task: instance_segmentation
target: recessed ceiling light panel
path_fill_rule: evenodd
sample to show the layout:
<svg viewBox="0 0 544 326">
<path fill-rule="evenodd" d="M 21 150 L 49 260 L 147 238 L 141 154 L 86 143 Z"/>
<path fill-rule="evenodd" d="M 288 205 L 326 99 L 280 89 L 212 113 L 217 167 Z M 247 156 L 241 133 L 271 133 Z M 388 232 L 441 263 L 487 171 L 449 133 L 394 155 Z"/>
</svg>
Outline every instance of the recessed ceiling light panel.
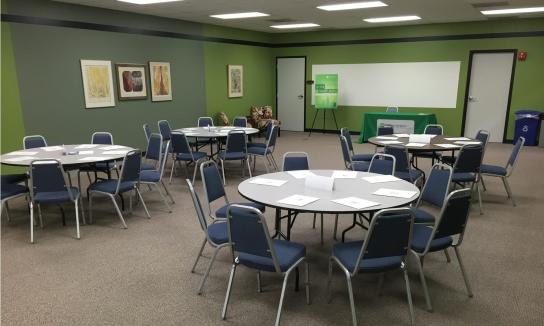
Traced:
<svg viewBox="0 0 544 326">
<path fill-rule="evenodd" d="M 260 17 L 269 16 L 268 14 L 257 12 L 244 12 L 240 13 L 235 13 L 225 14 L 211 15 L 210 17 L 222 19 L 234 19 L 249 18 Z"/>
<path fill-rule="evenodd" d="M 533 13 L 544 12 L 544 7 L 528 7 L 526 8 L 517 8 L 505 9 L 485 10 L 481 11 L 482 14 L 487 15 L 495 15 L 510 14 L 514 14 Z"/>
<path fill-rule="evenodd" d="M 422 19 L 418 16 L 413 15 L 409 16 L 401 16 L 389 17 L 373 18 L 363 19 L 365 22 L 374 23 L 397 22 L 408 21 L 418 20 Z"/>
<path fill-rule="evenodd" d="M 313 23 L 301 23 L 297 24 L 292 24 L 276 25 L 270 26 L 270 27 L 278 29 L 286 29 L 303 28 L 316 27 L 320 26 L 320 25 Z"/>
<path fill-rule="evenodd" d="M 154 4 L 172 2 L 176 2 L 181 1 L 183 0 L 117 0 L 117 1 L 130 3 L 135 4 L 143 5 L 150 4 Z"/>
<path fill-rule="evenodd" d="M 348 3 L 329 5 L 318 6 L 317 8 L 322 10 L 331 11 L 352 10 L 357 9 L 361 9 L 387 6 L 388 5 L 380 1 L 365 1 L 363 2 L 358 2 Z"/>
</svg>

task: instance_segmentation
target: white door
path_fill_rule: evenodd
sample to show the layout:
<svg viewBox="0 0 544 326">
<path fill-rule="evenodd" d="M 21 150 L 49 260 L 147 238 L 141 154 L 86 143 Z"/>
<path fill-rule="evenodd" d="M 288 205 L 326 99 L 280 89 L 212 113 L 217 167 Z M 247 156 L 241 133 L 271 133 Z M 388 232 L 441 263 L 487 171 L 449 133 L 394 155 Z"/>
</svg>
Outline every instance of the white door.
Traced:
<svg viewBox="0 0 544 326">
<path fill-rule="evenodd" d="M 494 142 L 502 142 L 507 112 L 514 52 L 506 53 L 474 53 L 472 59 L 472 63 L 467 106 L 464 135 L 468 137 L 474 137 L 479 129 L 490 131 L 491 136 L 489 141 Z"/>
<path fill-rule="evenodd" d="M 281 122 L 281 130 L 296 131 L 304 131 L 304 115 L 305 101 L 304 96 L 305 92 L 305 70 L 306 60 L 304 57 L 296 58 L 277 58 L 277 110 L 278 118 Z"/>
</svg>

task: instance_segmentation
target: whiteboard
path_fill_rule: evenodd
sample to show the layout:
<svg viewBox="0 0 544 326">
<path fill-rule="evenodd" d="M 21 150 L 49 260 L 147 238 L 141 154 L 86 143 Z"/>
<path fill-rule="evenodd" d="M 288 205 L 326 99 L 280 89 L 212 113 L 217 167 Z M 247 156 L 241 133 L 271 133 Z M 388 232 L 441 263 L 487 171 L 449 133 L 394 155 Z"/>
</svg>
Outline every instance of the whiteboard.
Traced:
<svg viewBox="0 0 544 326">
<path fill-rule="evenodd" d="M 315 74 L 338 74 L 338 87 L 339 93 L 338 104 L 344 106 L 384 106 L 431 108 L 456 108 L 460 67 L 460 61 L 447 61 L 445 62 L 416 62 L 394 63 L 346 64 L 312 65 L 312 76 L 315 81 Z M 314 90 L 312 86 L 312 104 L 314 104 Z"/>
</svg>

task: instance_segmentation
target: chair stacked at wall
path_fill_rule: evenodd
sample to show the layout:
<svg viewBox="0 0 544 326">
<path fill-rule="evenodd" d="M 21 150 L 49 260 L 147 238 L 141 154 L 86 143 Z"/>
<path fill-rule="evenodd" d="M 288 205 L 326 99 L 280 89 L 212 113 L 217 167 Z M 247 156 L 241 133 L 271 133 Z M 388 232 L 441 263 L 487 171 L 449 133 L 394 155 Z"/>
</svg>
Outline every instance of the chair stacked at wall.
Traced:
<svg viewBox="0 0 544 326">
<path fill-rule="evenodd" d="M 493 177 L 497 177 L 501 178 L 508 196 L 511 199 L 513 206 L 517 206 L 513 196 L 508 180 L 513 171 L 519 156 L 519 154 L 525 142 L 525 138 L 519 136 L 519 138 L 514 146 L 507 162 L 504 167 L 495 165 L 482 164 L 480 170 L 481 175 Z M 482 177 L 481 181 L 485 191 L 485 185 Z"/>
<path fill-rule="evenodd" d="M 480 186 L 479 185 L 481 176 L 480 171 L 483 154 L 483 149 L 482 145 L 464 145 L 461 149 L 454 164 L 453 169 L 452 181 L 454 185 L 460 185 L 464 187 L 466 184 L 470 184 L 471 191 L 476 187 L 479 202 L 480 214 L 483 214 Z"/>
<path fill-rule="evenodd" d="M 414 325 L 414 315 L 406 257 L 411 244 L 414 222 L 414 218 L 408 207 L 399 209 L 392 209 L 382 210 L 375 214 L 370 224 L 364 241 L 357 241 L 334 244 L 329 262 L 328 279 L 327 287 L 329 303 L 331 299 L 332 268 L 334 263 L 340 268 L 346 278 L 353 325 L 357 325 L 357 320 L 351 279 L 360 274 L 377 273 L 381 274 L 379 286 L 381 291 L 385 271 L 401 270 L 404 275 L 408 303 L 409 307 L 410 325 Z"/>
<path fill-rule="evenodd" d="M 341 128 L 341 135 L 344 136 L 347 142 L 348 147 L 352 162 L 355 161 L 355 162 L 364 161 L 369 163 L 372 159 L 373 153 L 368 153 L 356 154 L 355 155 L 352 141 L 351 136 L 349 129 L 344 127 L 345 128 Z"/>
<path fill-rule="evenodd" d="M 146 184 L 150 186 L 155 186 L 169 212 L 173 212 L 172 211 L 166 197 L 167 195 L 173 204 L 175 202 L 168 189 L 162 180 L 163 175 L 168 154 L 168 149 L 171 142 L 167 142 L 166 151 L 163 153 L 161 149 L 163 141 L 161 135 L 153 133 L 150 137 L 146 153 L 146 158 L 157 161 L 156 162 L 157 169 L 143 170 L 140 171 L 140 184 Z M 166 196 L 161 189 L 161 185 L 165 192 Z M 172 138 L 173 140 L 174 134 L 173 133 Z"/>
<path fill-rule="evenodd" d="M 176 162 L 180 168 L 181 166 L 181 162 L 186 162 L 186 170 L 188 171 L 189 164 L 194 164 L 194 170 L 192 182 L 194 183 L 198 167 L 199 164 L 204 161 L 207 157 L 207 153 L 203 152 L 196 151 L 192 151 L 191 147 L 184 133 L 174 132 L 172 135 L 171 142 L 173 149 L 172 149 L 174 161 L 172 165 L 170 175 L 170 179 L 169 181 L 171 184 Z"/>
<path fill-rule="evenodd" d="M 279 129 L 278 126 L 273 126 L 267 141 L 266 146 L 262 147 L 263 146 L 252 146 L 247 149 L 248 153 L 253 160 L 253 168 L 255 171 L 256 159 L 258 157 L 264 158 L 263 159 L 267 173 L 269 172 L 268 165 L 270 165 L 274 170 L 278 170 L 277 164 L 273 155 L 275 148 Z"/>
<path fill-rule="evenodd" d="M 391 155 L 395 157 L 395 171 L 394 175 L 398 178 L 416 184 L 422 179 L 424 175 L 421 171 L 416 169 L 410 168 L 410 160 L 408 150 L 405 146 L 387 145 L 384 150 L 384 153 Z"/>
<path fill-rule="evenodd" d="M 44 137 L 40 135 L 31 135 L 29 136 L 25 136 L 23 139 L 23 147 L 25 150 L 28 149 L 43 147 L 47 147 L 47 143 Z"/>
<path fill-rule="evenodd" d="M 41 208 L 41 204 L 54 204 L 60 206 L 63 217 L 63 224 L 65 224 L 64 213 L 61 204 L 67 202 L 72 202 L 75 206 L 76 232 L 76 238 L 80 239 L 79 216 L 79 208 L 81 208 L 82 222 L 85 223 L 84 211 L 82 205 L 80 191 L 75 187 L 71 187 L 61 164 L 58 160 L 44 159 L 40 160 L 33 160 L 30 164 L 30 180 L 31 184 L 30 193 L 30 242 L 34 244 L 34 205 L 37 205 L 40 225 L 43 229 L 43 222 Z"/>
<path fill-rule="evenodd" d="M 342 156 L 345 166 L 346 169 L 357 171 L 361 171 L 365 172 L 368 171 L 368 166 L 369 168 L 370 162 L 368 161 L 352 161 L 352 156 L 349 149 L 349 146 L 347 138 L 342 135 L 340 135 L 340 142 L 342 154 Z"/>
<path fill-rule="evenodd" d="M 226 212 L 229 205 L 231 204 L 228 199 L 221 179 L 217 165 L 215 162 L 210 160 L 203 163 L 200 166 L 201 177 L 206 198 L 208 210 L 208 216 L 214 220 L 220 218 L 226 218 Z M 237 204 L 254 207 L 264 212 L 265 208 L 264 205 L 252 202 L 246 202 L 242 203 L 237 203 Z M 223 198 L 221 206 L 212 213 L 212 204 L 217 200 Z"/>
<path fill-rule="evenodd" d="M 132 213 L 132 198 L 135 192 L 138 196 L 143 206 L 147 216 L 149 219 L 151 217 L 139 190 L 141 163 L 141 154 L 139 150 L 132 150 L 127 153 L 123 159 L 121 171 L 119 179 L 98 180 L 91 184 L 88 189 L 89 211 L 89 221 L 92 223 L 93 196 L 98 195 L 105 195 L 109 197 L 113 203 L 119 218 L 124 228 L 127 228 L 127 226 L 122 213 L 115 199 L 115 196 L 120 196 L 122 193 L 131 192 L 129 198 L 129 209 Z"/>
<path fill-rule="evenodd" d="M 240 161 L 242 170 L 242 177 L 246 176 L 245 175 L 244 162 L 247 166 L 249 177 L 251 177 L 251 169 L 249 161 L 249 155 L 247 145 L 247 136 L 244 130 L 237 130 L 235 129 L 228 132 L 226 146 L 224 150 L 219 151 L 218 155 L 221 165 L 223 180 L 224 185 L 226 185 L 225 170 L 225 161 Z"/>
<path fill-rule="evenodd" d="M 435 160 L 440 160 L 441 156 L 440 154 L 432 151 L 427 152 L 423 151 L 421 151 L 414 154 L 413 157 L 415 160 L 416 167 L 417 165 L 417 159 L 420 158 L 430 158 L 432 161 L 432 165 L 434 165 Z M 431 135 L 443 135 L 444 133 L 444 129 L 442 125 L 436 124 L 430 124 L 426 126 L 424 130 L 424 134 Z"/>
<path fill-rule="evenodd" d="M 264 215 L 258 210 L 252 207 L 237 205 L 231 205 L 227 211 L 227 227 L 229 242 L 232 252 L 232 265 L 221 318 L 225 320 L 236 269 L 240 264 L 257 271 L 258 281 L 257 289 L 261 293 L 260 275 L 261 271 L 274 273 L 283 276 L 283 284 L 275 324 L 276 326 L 280 324 L 283 302 L 289 277 L 293 271 L 297 270 L 299 265 L 304 263 L 305 267 L 306 304 L 310 304 L 309 275 L 309 268 L 306 259 L 306 249 L 304 245 L 295 242 L 271 239 Z"/>
<path fill-rule="evenodd" d="M 205 236 L 197 257 L 190 272 L 193 274 L 207 242 L 214 249 L 214 252 L 208 264 L 208 266 L 199 286 L 198 290 L 198 294 L 201 294 L 206 280 L 209 274 L 213 264 L 220 249 L 229 245 L 227 229 L 227 224 L 225 219 L 216 219 L 210 224 L 208 224 L 202 208 L 200 200 L 194 189 L 193 185 L 188 178 L 186 180 L 196 212 L 198 222 Z"/>
<path fill-rule="evenodd" d="M 467 225 L 470 207 L 471 189 L 464 189 L 456 190 L 449 194 L 444 203 L 434 226 L 428 226 L 421 224 L 414 225 L 411 247 L 411 252 L 415 256 L 426 301 L 427 310 L 431 311 L 433 310 L 423 270 L 423 261 L 426 255 L 430 253 L 445 250 L 448 248 L 453 247 L 456 254 L 465 283 L 469 297 L 473 296 L 468 278 L 462 261 L 459 247 L 461 245 Z"/>
<path fill-rule="evenodd" d="M 475 139 L 481 142 L 483 147 L 483 156 L 484 157 L 488 142 L 490 138 L 490 132 L 489 132 L 485 130 L 479 130 L 475 136 Z M 453 156 L 442 155 L 441 157 L 441 161 L 452 166 L 453 166 L 457 157 L 452 155 Z"/>
<path fill-rule="evenodd" d="M 415 223 L 422 224 L 428 224 L 433 225 L 435 222 L 435 216 L 427 211 L 421 208 L 422 205 L 427 205 L 439 209 L 441 209 L 448 194 L 450 189 L 453 172 L 451 167 L 444 164 L 436 163 L 438 164 L 433 165 L 427 178 L 417 202 L 411 209 L 415 216 Z"/>
<path fill-rule="evenodd" d="M 28 176 L 25 172 L 21 174 L 9 174 L 1 175 L 1 179 L 0 188 L 1 192 L 0 213 L 0 217 L 4 209 L 4 205 L 6 209 L 6 214 L 8 222 L 10 221 L 9 208 L 8 201 L 19 197 L 28 195 L 28 188 L 26 184 Z M 22 182 L 25 182 L 25 185 L 21 185 Z"/>
</svg>

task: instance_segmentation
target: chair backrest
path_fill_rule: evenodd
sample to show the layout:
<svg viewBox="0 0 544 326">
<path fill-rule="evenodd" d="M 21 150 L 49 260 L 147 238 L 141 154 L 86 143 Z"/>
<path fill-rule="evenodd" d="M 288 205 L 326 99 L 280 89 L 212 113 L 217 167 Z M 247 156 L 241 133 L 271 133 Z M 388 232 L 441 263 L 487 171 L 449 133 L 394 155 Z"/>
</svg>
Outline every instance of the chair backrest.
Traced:
<svg viewBox="0 0 544 326">
<path fill-rule="evenodd" d="M 149 138 L 148 143 L 147 149 L 145 154 L 145 158 L 151 160 L 153 160 L 159 162 L 161 161 L 162 153 L 162 145 L 163 139 L 161 135 L 157 133 L 152 133 Z"/>
<path fill-rule="evenodd" d="M 449 236 L 459 235 L 457 242 L 457 246 L 461 243 L 463 238 L 470 211 L 471 191 L 470 187 L 453 191 L 448 196 L 445 201 L 430 238 L 427 248 L 432 240 Z"/>
<path fill-rule="evenodd" d="M 350 132 L 348 128 L 344 127 L 345 128 L 341 128 L 341 135 L 345 137 L 347 141 L 348 147 L 351 153 L 353 153 L 353 146 Z"/>
<path fill-rule="evenodd" d="M 310 170 L 309 158 L 308 154 L 305 152 L 286 152 L 283 156 L 282 171 L 305 170 Z"/>
<path fill-rule="evenodd" d="M 458 155 L 453 168 L 454 173 L 478 173 L 481 165 L 483 153 L 483 148 L 481 144 L 476 145 L 464 145 L 461 149 Z"/>
<path fill-rule="evenodd" d="M 351 163 L 352 165 L 351 157 L 349 149 L 349 145 L 348 145 L 346 137 L 345 137 L 341 135 L 340 137 L 340 141 L 343 158 L 344 163 L 346 168 L 349 169 L 351 169 Z"/>
<path fill-rule="evenodd" d="M 429 124 L 428 126 L 427 124 L 424 130 L 424 134 L 437 135 L 442 135 L 443 133 L 443 126 L 439 124 Z"/>
<path fill-rule="evenodd" d="M 118 194 L 121 183 L 126 182 L 139 182 L 140 177 L 141 165 L 141 154 L 140 150 L 136 149 L 128 152 L 125 156 L 122 163 L 122 167 L 116 191 Z"/>
<path fill-rule="evenodd" d="M 242 116 L 238 116 L 233 119 L 233 126 L 236 127 L 240 127 L 244 128 L 247 127 L 247 118 Z"/>
<path fill-rule="evenodd" d="M 198 221 L 202 229 L 206 234 L 207 237 L 207 223 L 206 218 L 203 211 L 200 200 L 193 186 L 193 185 L 189 179 L 185 179 L 188 186 L 197 216 Z"/>
<path fill-rule="evenodd" d="M 396 158 L 392 155 L 381 153 L 377 153 L 373 155 L 369 168 L 367 172 L 388 175 L 394 175 L 395 171 L 396 162 Z"/>
<path fill-rule="evenodd" d="M 377 136 L 388 135 L 390 135 L 394 133 L 394 131 L 393 126 L 387 125 L 381 125 L 383 126 L 379 126 L 377 132 Z"/>
<path fill-rule="evenodd" d="M 145 136 L 146 136 L 146 140 L 149 141 L 149 139 L 152 133 L 152 131 L 148 124 L 146 122 L 144 125 L 143 123 L 143 128 Z"/>
<path fill-rule="evenodd" d="M 525 141 L 525 137 L 519 137 L 516 143 L 513 148 L 510 156 L 507 162 L 506 167 L 508 169 L 508 175 L 510 175 L 516 163 L 520 152 L 523 146 Z"/>
<path fill-rule="evenodd" d="M 483 157 L 485 154 L 486 149 L 490 138 L 490 132 L 485 130 L 479 130 L 476 134 L 475 139 L 479 140 L 482 144 L 483 148 L 482 159 L 483 162 Z"/>
<path fill-rule="evenodd" d="M 386 110 L 386 112 L 397 112 L 399 111 L 398 107 L 387 107 Z"/>
<path fill-rule="evenodd" d="M 25 149 L 29 149 L 43 147 L 47 147 L 47 145 L 46 141 L 44 137 L 40 135 L 32 135 L 28 136 L 23 137 L 23 148 Z"/>
<path fill-rule="evenodd" d="M 409 172 L 409 155 L 408 150 L 405 146 L 391 145 L 387 145 L 384 150 L 384 153 L 391 155 L 395 157 L 395 172 Z"/>
<path fill-rule="evenodd" d="M 188 140 L 185 134 L 181 132 L 172 132 L 171 137 L 172 150 L 174 153 L 181 154 L 189 154 L 192 156 L 193 153 Z"/>
<path fill-rule="evenodd" d="M 113 145 L 114 143 L 112 134 L 108 132 L 94 132 L 91 137 L 91 143 L 94 144 L 109 145 Z"/>
<path fill-rule="evenodd" d="M 269 148 L 272 153 L 274 151 L 277 139 L 279 128 L 278 126 L 272 126 L 269 135 L 267 142 L 267 151 Z"/>
<path fill-rule="evenodd" d="M 213 119 L 210 117 L 199 117 L 197 121 L 197 126 L 200 127 L 214 126 Z"/>
<path fill-rule="evenodd" d="M 238 153 L 242 152 L 247 153 L 247 137 L 245 131 L 235 129 L 228 132 L 225 151 L 227 153 L 236 152 Z"/>
<path fill-rule="evenodd" d="M 159 131 L 163 138 L 163 141 L 167 141 L 170 140 L 171 136 L 171 128 L 168 121 L 166 120 L 162 120 L 158 121 L 158 127 Z"/>
<path fill-rule="evenodd" d="M 208 204 L 208 207 L 211 214 L 211 208 L 209 204 L 219 198 L 224 197 L 227 202 L 228 202 L 224 188 L 217 165 L 214 161 L 210 160 L 205 162 L 201 164 L 200 168 L 203 185 L 204 190 Z"/>
<path fill-rule="evenodd" d="M 453 173 L 453 169 L 449 166 L 444 164 L 436 163 L 431 169 L 421 192 L 417 205 L 421 202 L 425 202 L 433 205 L 441 208 L 448 194 L 450 186 Z"/>
<path fill-rule="evenodd" d="M 379 211 L 373 218 L 370 224 L 367 234 L 360 252 L 357 259 L 354 270 L 350 271 L 352 275 L 356 274 L 361 262 L 365 259 L 372 259 L 390 257 L 406 256 L 411 244 L 412 230 L 414 222 L 414 218 L 413 214 L 409 208 L 399 208 L 397 209 L 387 209 Z"/>
<path fill-rule="evenodd" d="M 70 197 L 73 201 L 72 193 L 68 191 L 69 184 L 60 161 L 51 159 L 31 160 L 30 167 L 30 182 L 31 180 L 30 194 L 32 199 L 37 193 L 50 192 L 68 192 Z"/>
<path fill-rule="evenodd" d="M 269 233 L 265 217 L 257 208 L 234 204 L 227 209 L 228 234 L 234 261 L 237 253 L 243 253 L 266 258 L 272 258 L 276 273 L 281 273 L 280 267 Z"/>
</svg>

